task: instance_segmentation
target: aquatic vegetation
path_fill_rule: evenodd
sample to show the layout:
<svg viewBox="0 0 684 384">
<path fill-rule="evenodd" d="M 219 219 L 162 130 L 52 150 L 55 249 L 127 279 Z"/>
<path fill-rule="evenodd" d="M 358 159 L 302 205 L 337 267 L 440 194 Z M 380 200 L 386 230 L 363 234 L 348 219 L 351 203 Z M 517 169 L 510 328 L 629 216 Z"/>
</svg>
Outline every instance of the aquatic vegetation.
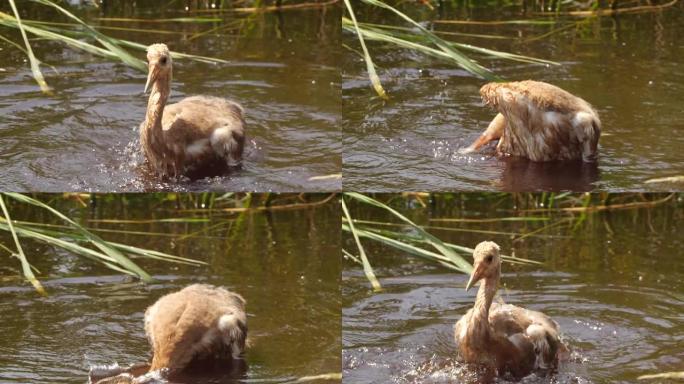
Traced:
<svg viewBox="0 0 684 384">
<path fill-rule="evenodd" d="M 175 256 L 168 254 L 106 241 L 96 234 L 77 223 L 72 219 L 57 210 L 38 200 L 18 193 L 5 193 L 4 196 L 25 204 L 37 206 L 65 222 L 68 227 L 57 230 L 47 228 L 39 222 L 13 222 L 2 197 L 0 199 L 4 216 L 0 222 L 0 230 L 9 231 L 15 241 L 17 253 L 2 244 L 2 248 L 20 259 L 24 275 L 41 294 L 45 291 L 32 272 L 31 267 L 17 237 L 27 237 L 74 253 L 85 258 L 99 262 L 111 269 L 119 272 L 135 276 L 146 282 L 152 282 L 152 277 L 135 263 L 124 253 L 173 262 L 199 265 L 204 263 L 200 261 Z M 83 243 L 91 245 L 95 249 L 82 245 Z"/>
<path fill-rule="evenodd" d="M 26 54 L 30 63 L 33 75 L 43 92 L 50 93 L 51 91 L 40 69 L 41 62 L 33 55 L 27 32 L 37 37 L 49 40 L 58 41 L 77 49 L 102 57 L 119 60 L 125 64 L 141 71 L 147 71 L 144 61 L 132 55 L 124 48 L 131 48 L 139 50 L 147 49 L 145 45 L 112 37 L 100 32 L 94 27 L 88 24 L 68 10 L 51 0 L 30 0 L 45 6 L 53 8 L 61 15 L 73 21 L 73 23 L 46 23 L 35 20 L 21 20 L 14 0 L 10 1 L 14 16 L 0 11 L 0 25 L 19 30 L 23 38 Z M 171 57 L 214 63 L 227 63 L 224 60 L 175 52 L 171 52 Z M 2 39 L 9 42 L 14 46 L 21 47 L 3 35 Z M 89 40 L 98 42 L 100 46 L 89 43 L 83 40 Z M 196 18 L 193 22 L 204 22 L 203 18 Z"/>
<path fill-rule="evenodd" d="M 106 219 L 88 219 L 89 224 L 124 224 L 129 225 L 157 223 L 207 223 L 207 227 L 180 236 L 162 232 L 139 231 L 132 229 L 113 229 L 85 226 L 40 199 L 17 193 L 2 193 L 0 197 L 0 206 L 2 213 L 0 220 L 0 230 L 11 234 L 15 248 L 0 242 L 0 249 L 19 259 L 24 277 L 43 295 L 45 290 L 35 275 L 36 269 L 31 265 L 19 239 L 27 239 L 61 249 L 79 257 L 101 264 L 114 271 L 133 276 L 144 282 L 150 282 L 154 279 L 134 260 L 153 260 L 195 266 L 206 266 L 206 262 L 149 249 L 142 248 L 103 239 L 100 234 L 122 234 L 158 237 L 174 236 L 178 242 L 203 236 L 205 232 L 224 226 L 230 226 L 230 239 L 243 237 L 250 227 L 245 224 L 251 212 L 308 209 L 324 205 L 332 201 L 337 194 L 303 196 L 299 194 L 268 194 L 234 193 L 218 194 L 214 193 L 188 194 L 162 193 L 142 195 L 111 194 L 104 195 L 76 194 L 65 195 L 65 199 L 73 199 L 86 206 L 84 200 L 103 201 L 142 199 L 156 205 L 173 203 L 180 214 L 150 220 Z M 18 205 L 36 207 L 48 216 L 36 221 L 20 221 L 12 218 L 9 213 Z M 211 215 L 223 218 L 216 223 L 210 224 Z M 223 219 L 227 215 L 236 215 L 237 219 Z M 7 199 L 15 205 L 4 203 Z M 63 224 L 49 223 L 55 220 Z"/>
<path fill-rule="evenodd" d="M 491 81 L 501 80 L 501 78 L 480 64 L 474 59 L 461 52 L 463 50 L 474 52 L 495 58 L 545 64 L 558 64 L 551 61 L 478 47 L 471 45 L 448 41 L 440 37 L 420 23 L 388 4 L 379 0 L 361 0 L 364 4 L 390 12 L 412 26 L 409 28 L 400 28 L 390 25 L 382 25 L 357 22 L 351 3 L 345 0 L 350 18 L 342 17 L 343 30 L 356 34 L 364 52 L 363 56 L 367 66 L 371 82 L 378 95 L 385 98 L 385 94 L 375 70 L 375 66 L 365 45 L 364 38 L 393 44 L 400 47 L 415 50 L 419 52 L 453 62 L 465 70 L 475 75 Z"/>
<path fill-rule="evenodd" d="M 390 20 L 398 19 L 407 25 L 398 25 L 393 22 L 373 23 L 366 23 L 358 21 L 350 2 L 346 0 L 348 17 L 342 16 L 342 30 L 356 34 L 363 51 L 362 56 L 366 64 L 370 80 L 377 94 L 383 98 L 387 97 L 376 71 L 374 63 L 364 41 L 370 40 L 410 50 L 453 63 L 474 75 L 489 81 L 501 81 L 501 77 L 477 61 L 479 57 L 494 59 L 515 61 L 545 65 L 561 65 L 554 61 L 490 49 L 480 45 L 466 44 L 452 39 L 465 37 L 488 40 L 519 39 L 522 43 L 546 38 L 556 33 L 579 28 L 586 19 L 619 14 L 654 12 L 674 6 L 679 0 L 673 0 L 657 4 L 638 0 L 637 4 L 615 1 L 609 3 L 608 8 L 601 8 L 599 1 L 582 2 L 544 1 L 526 1 L 514 6 L 521 7 L 525 18 L 514 20 L 500 20 L 442 19 L 438 14 L 428 20 L 416 20 L 398 9 L 401 8 L 416 13 L 435 12 L 434 1 L 406 2 L 397 2 L 377 0 L 360 0 L 355 7 L 369 14 L 383 14 L 383 18 Z M 442 25 L 458 26 L 479 25 L 507 25 L 551 26 L 552 30 L 536 37 L 523 39 L 515 36 L 470 33 L 439 30 L 435 27 Z M 501 7 L 500 2 L 488 1 L 477 2 L 453 1 L 451 2 L 439 2 L 440 9 L 449 6 L 456 9 L 475 9 L 485 7 Z M 578 21 L 559 19 L 559 16 L 575 17 L 582 20 Z"/>
<path fill-rule="evenodd" d="M 370 263 L 368 254 L 360 239 L 394 249 L 407 256 L 420 258 L 458 272 L 470 274 L 473 266 L 466 260 L 475 250 L 467 246 L 442 241 L 430 232 L 466 232 L 491 236 L 504 236 L 516 242 L 532 237 L 544 238 L 549 230 L 561 228 L 572 234 L 594 214 L 601 211 L 647 209 L 666 204 L 679 204 L 682 195 L 677 193 L 648 195 L 624 193 L 620 194 L 526 193 L 509 194 L 491 193 L 476 193 L 463 195 L 448 193 L 407 193 L 400 195 L 391 195 L 390 202 L 383 202 L 385 195 L 345 193 L 342 201 L 344 213 L 342 220 L 342 230 L 354 237 L 359 256 L 346 249 L 341 249 L 345 258 L 363 266 L 366 276 L 376 290 L 380 289 L 380 284 Z M 414 206 L 418 212 L 437 202 L 455 203 L 460 199 L 481 199 L 493 206 L 516 206 L 511 214 L 493 218 L 449 217 L 430 217 L 431 225 L 419 225 L 391 206 L 395 205 Z M 473 227 L 465 224 L 483 224 L 517 222 L 530 225 L 524 227 L 518 232 L 511 232 Z M 354 217 L 369 209 L 380 210 L 376 212 L 399 221 L 365 220 Z M 537 261 L 501 254 L 502 261 L 513 264 L 542 264 Z"/>
<path fill-rule="evenodd" d="M 365 273 L 375 290 L 382 288 L 372 269 L 364 248 L 361 243 L 360 238 L 374 241 L 389 247 L 397 249 L 409 255 L 425 259 L 439 264 L 449 269 L 464 273 L 472 273 L 472 265 L 465 259 L 464 255 L 470 255 L 475 250 L 469 247 L 445 242 L 427 231 L 428 227 L 419 226 L 402 214 L 388 205 L 376 199 L 364 194 L 349 192 L 344 194 L 342 205 L 344 213 L 342 220 L 342 231 L 353 234 L 360 256 L 356 257 L 352 252 L 342 249 L 343 255 L 347 258 L 362 265 Z M 353 219 L 349 213 L 345 200 L 354 201 L 370 207 L 380 208 L 399 220 L 399 224 L 388 222 L 383 222 Z M 532 261 L 511 256 L 502 255 L 503 260 L 516 263 L 537 263 Z M 398 226 L 398 230 L 390 230 L 385 228 Z"/>
</svg>

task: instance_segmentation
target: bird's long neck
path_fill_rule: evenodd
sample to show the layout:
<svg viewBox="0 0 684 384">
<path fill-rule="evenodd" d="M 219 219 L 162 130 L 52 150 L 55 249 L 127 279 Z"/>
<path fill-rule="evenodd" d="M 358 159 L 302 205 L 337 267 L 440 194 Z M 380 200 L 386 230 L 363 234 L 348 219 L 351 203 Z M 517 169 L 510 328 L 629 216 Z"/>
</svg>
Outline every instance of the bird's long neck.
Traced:
<svg viewBox="0 0 684 384">
<path fill-rule="evenodd" d="M 162 119 L 164 108 L 170 93 L 170 80 L 166 78 L 158 78 L 153 84 L 148 101 L 145 121 L 140 135 L 147 135 L 161 132 L 162 128 Z"/>
<path fill-rule="evenodd" d="M 486 278 L 481 282 L 473 309 L 471 321 L 469 323 L 469 330 L 471 334 L 473 333 L 482 335 L 482 339 L 489 335 L 490 328 L 489 323 L 489 311 L 498 288 L 499 279 L 499 275 L 498 273 L 494 276 Z"/>
</svg>

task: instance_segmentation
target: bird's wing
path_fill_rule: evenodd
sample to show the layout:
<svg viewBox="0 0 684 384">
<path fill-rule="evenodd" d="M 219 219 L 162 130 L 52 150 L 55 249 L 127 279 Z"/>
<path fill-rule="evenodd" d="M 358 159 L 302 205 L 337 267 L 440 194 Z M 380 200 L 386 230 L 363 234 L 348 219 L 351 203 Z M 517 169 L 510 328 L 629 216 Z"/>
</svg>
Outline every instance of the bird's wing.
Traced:
<svg viewBox="0 0 684 384">
<path fill-rule="evenodd" d="M 227 127 L 241 135 L 244 129 L 244 113 L 241 106 L 229 100 L 215 97 L 199 96 L 192 96 L 184 99 L 177 103 L 166 106 L 162 119 L 162 126 L 166 136 L 173 136 L 174 142 L 184 141 L 189 143 L 203 138 L 207 138 L 217 129 Z"/>
<path fill-rule="evenodd" d="M 537 357 L 535 366 L 539 368 L 549 368 L 557 358 L 557 352 L 562 346 L 559 334 L 560 333 L 558 324 L 548 316 L 540 312 L 529 310 L 512 305 L 506 304 L 500 305 L 495 303 L 490 310 L 490 323 L 493 329 L 498 333 L 507 337 L 516 345 L 523 343 L 522 337 L 533 344 L 535 353 Z"/>
</svg>

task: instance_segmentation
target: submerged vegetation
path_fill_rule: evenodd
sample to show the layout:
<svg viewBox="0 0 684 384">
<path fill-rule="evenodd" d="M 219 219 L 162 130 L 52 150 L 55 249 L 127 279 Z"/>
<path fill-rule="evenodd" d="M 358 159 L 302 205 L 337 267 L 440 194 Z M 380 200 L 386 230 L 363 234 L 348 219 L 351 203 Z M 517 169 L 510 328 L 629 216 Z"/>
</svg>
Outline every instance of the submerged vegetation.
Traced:
<svg viewBox="0 0 684 384">
<path fill-rule="evenodd" d="M 202 236 L 205 231 L 227 226 L 238 230 L 245 227 L 241 225 L 250 213 L 286 210 L 298 210 L 321 206 L 333 201 L 335 194 L 319 195 L 292 194 L 274 195 L 270 194 L 230 193 L 221 195 L 213 193 L 195 194 L 166 194 L 162 193 L 145 195 L 110 194 L 106 195 L 90 194 L 45 195 L 34 197 L 16 193 L 0 193 L 0 206 L 2 214 L 0 218 L 0 231 L 11 234 L 12 244 L 0 242 L 0 249 L 20 261 L 23 275 L 41 294 L 45 294 L 45 290 L 33 272 L 39 273 L 29 262 L 38 256 L 27 254 L 21 243 L 26 239 L 65 250 L 69 253 L 103 265 L 112 270 L 133 276 L 145 282 L 153 281 L 152 277 L 132 259 L 152 260 L 196 266 L 207 265 L 204 261 L 172 255 L 164 252 L 132 246 L 118 242 L 105 240 L 101 235 L 118 234 L 153 237 L 173 236 L 168 233 L 130 230 L 128 226 L 139 224 L 162 223 L 190 224 L 207 222 L 208 228 L 180 236 L 176 240 L 190 240 Z M 117 200 L 123 204 L 130 200 L 147 201 L 150 206 L 160 206 L 171 205 L 176 207 L 169 216 L 147 220 L 133 220 L 118 218 L 96 219 L 86 219 L 84 224 L 53 207 L 55 202 L 64 202 L 64 199 L 74 200 L 83 208 Z M 10 213 L 15 209 L 22 209 L 31 206 L 44 214 L 39 220 L 18 220 Z M 101 228 L 102 224 L 125 225 L 125 229 Z M 217 217 L 226 219 L 210 221 Z M 50 201 L 44 202 L 46 196 Z"/>
<path fill-rule="evenodd" d="M 371 40 L 409 50 L 453 63 L 472 74 L 490 81 L 500 81 L 501 77 L 488 68 L 478 62 L 479 58 L 499 59 L 546 65 L 561 65 L 554 61 L 501 51 L 463 42 L 465 38 L 486 41 L 516 39 L 524 42 L 540 39 L 579 27 L 584 19 L 625 14 L 657 11 L 677 4 L 678 0 L 662 1 L 658 4 L 648 1 L 610 1 L 568 2 L 557 0 L 524 0 L 507 2 L 489 1 L 431 0 L 408 2 L 373 0 L 360 0 L 352 5 L 351 1 L 345 0 L 347 13 L 342 19 L 343 30 L 355 34 L 362 49 L 361 55 L 365 61 L 370 81 L 376 93 L 386 100 L 387 94 L 382 85 L 370 52 L 364 42 Z M 535 26 L 551 28 L 537 37 L 523 39 L 519 36 L 470 33 L 463 31 L 452 31 L 453 28 L 476 26 L 498 25 Z M 476 9 L 502 7 L 508 9 L 519 8 L 523 18 L 512 20 L 474 20 L 468 17 L 452 19 L 443 18 L 447 10 Z M 368 15 L 377 19 L 379 14 L 381 22 L 372 23 L 359 21 L 359 15 Z M 399 23 L 383 21 L 398 19 Z M 348 50 L 356 51 L 351 46 L 345 46 Z M 446 26 L 452 28 L 448 30 L 439 29 Z"/>
<path fill-rule="evenodd" d="M 349 260 L 362 265 L 366 276 L 375 290 L 380 289 L 380 284 L 370 262 L 370 256 L 364 247 L 361 239 L 380 245 L 381 249 L 392 248 L 407 256 L 418 257 L 461 273 L 470 273 L 472 267 L 466 259 L 471 257 L 473 249 L 463 244 L 453 244 L 441 240 L 434 232 L 456 232 L 505 237 L 516 243 L 530 237 L 544 237 L 549 230 L 563 230 L 571 233 L 579 228 L 598 212 L 617 210 L 632 210 L 647 209 L 666 204 L 681 204 L 684 195 L 675 193 L 646 195 L 637 193 L 613 194 L 608 193 L 584 194 L 562 193 L 532 193 L 518 194 L 480 193 L 458 194 L 448 193 L 434 194 L 430 193 L 374 194 L 345 193 L 342 201 L 344 213 L 342 220 L 342 231 L 352 235 L 359 255 L 344 248 L 347 243 L 343 241 L 343 255 Z M 499 207 L 495 217 L 445 216 L 441 211 L 447 212 L 475 199 L 489 207 Z M 520 226 L 518 231 L 505 232 L 489 226 L 516 221 Z M 515 264 L 541 264 L 537 261 L 505 255 L 503 261 Z M 430 225 L 420 225 L 408 218 L 414 215 L 429 216 Z M 385 219 L 367 219 L 371 216 Z"/>
</svg>

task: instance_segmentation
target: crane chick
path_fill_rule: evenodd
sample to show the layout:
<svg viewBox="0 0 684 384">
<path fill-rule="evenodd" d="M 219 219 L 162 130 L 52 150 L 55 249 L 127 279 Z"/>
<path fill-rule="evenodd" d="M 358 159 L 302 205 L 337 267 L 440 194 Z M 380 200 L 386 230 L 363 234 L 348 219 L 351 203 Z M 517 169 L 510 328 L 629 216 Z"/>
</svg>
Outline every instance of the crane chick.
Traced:
<svg viewBox="0 0 684 384">
<path fill-rule="evenodd" d="M 585 162 L 593 162 L 597 161 L 598 143 L 601 131 L 601 123 L 597 113 L 586 101 L 550 84 L 537 81 L 528 80 L 519 82 L 497 83 L 488 83 L 479 90 L 485 104 L 489 105 L 499 112 L 479 138 L 461 152 L 468 153 L 476 151 L 489 142 L 499 139 L 496 149 L 499 155 L 524 157 L 536 162 L 571 160 L 581 159 Z"/>
<path fill-rule="evenodd" d="M 186 98 L 175 104 L 166 105 L 169 96 L 172 77 L 172 56 L 165 44 L 153 44 L 147 48 L 148 67 L 149 71 L 144 91 L 150 90 L 145 119 L 140 126 L 140 145 L 152 170 L 163 177 L 168 177 L 221 174 L 230 166 L 238 164 L 242 157 L 245 139 L 243 109 L 240 105 L 230 100 L 208 96 L 194 96 Z"/>
</svg>

